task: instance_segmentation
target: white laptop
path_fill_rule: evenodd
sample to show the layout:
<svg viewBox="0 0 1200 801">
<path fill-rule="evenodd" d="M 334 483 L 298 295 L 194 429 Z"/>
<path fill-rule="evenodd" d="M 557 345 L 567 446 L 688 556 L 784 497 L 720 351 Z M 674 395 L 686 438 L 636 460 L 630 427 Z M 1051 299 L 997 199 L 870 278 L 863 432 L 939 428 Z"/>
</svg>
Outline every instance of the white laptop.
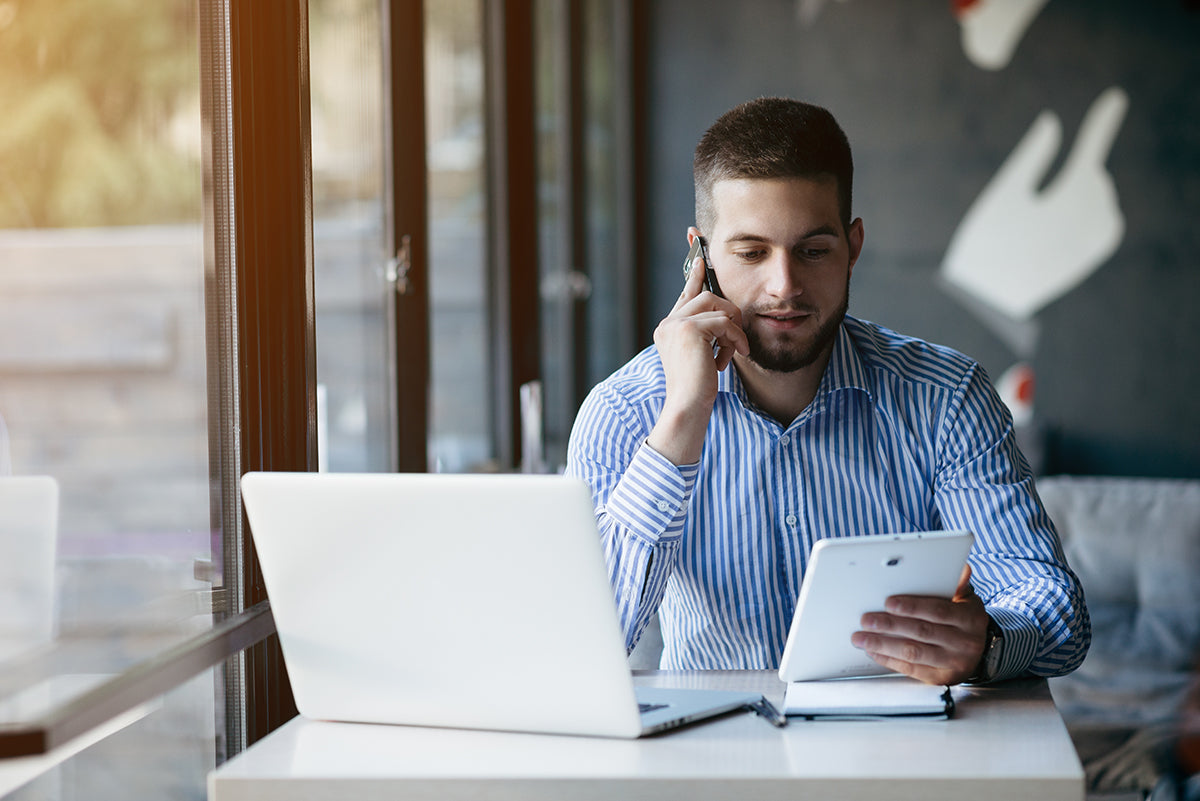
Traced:
<svg viewBox="0 0 1200 801">
<path fill-rule="evenodd" d="M 326 720 L 624 737 L 641 736 L 761 702 L 761 695 L 736 692 L 637 688 L 635 693 L 596 526 L 590 490 L 583 482 L 558 476 L 502 475 L 250 473 L 242 478 L 243 499 L 298 709 L 306 717 Z"/>
</svg>

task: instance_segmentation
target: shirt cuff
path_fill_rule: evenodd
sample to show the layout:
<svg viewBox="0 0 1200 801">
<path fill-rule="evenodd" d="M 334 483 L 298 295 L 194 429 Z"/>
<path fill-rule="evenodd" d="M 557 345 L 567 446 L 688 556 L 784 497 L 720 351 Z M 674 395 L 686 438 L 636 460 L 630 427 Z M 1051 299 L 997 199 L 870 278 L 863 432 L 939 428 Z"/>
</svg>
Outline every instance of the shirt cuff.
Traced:
<svg viewBox="0 0 1200 801">
<path fill-rule="evenodd" d="M 986 610 L 1003 633 L 1003 643 L 1000 662 L 994 680 L 1015 678 L 1026 673 L 1034 661 L 1040 641 L 1040 630 L 1036 621 L 1017 611 L 1003 607 L 989 606 Z"/>
<path fill-rule="evenodd" d="M 606 503 L 606 511 L 629 531 L 650 544 L 678 540 L 682 535 L 687 506 L 699 469 L 699 464 L 676 466 L 646 443 L 642 443 Z"/>
</svg>

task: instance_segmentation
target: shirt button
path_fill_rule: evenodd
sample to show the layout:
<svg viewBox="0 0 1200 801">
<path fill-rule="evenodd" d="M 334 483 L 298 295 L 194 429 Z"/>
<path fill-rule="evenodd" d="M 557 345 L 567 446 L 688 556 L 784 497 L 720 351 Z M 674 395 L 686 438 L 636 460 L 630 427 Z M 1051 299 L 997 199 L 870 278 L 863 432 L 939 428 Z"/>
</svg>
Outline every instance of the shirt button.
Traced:
<svg viewBox="0 0 1200 801">
<path fill-rule="evenodd" d="M 779 440 L 780 445 L 787 446 L 790 442 L 790 435 L 782 435 Z"/>
<path fill-rule="evenodd" d="M 657 507 L 659 511 L 665 513 L 671 508 L 669 503 L 664 500 L 659 500 L 657 503 Z"/>
<path fill-rule="evenodd" d="M 794 515 L 790 514 L 785 518 L 786 523 L 790 526 L 795 526 L 798 518 Z"/>
</svg>

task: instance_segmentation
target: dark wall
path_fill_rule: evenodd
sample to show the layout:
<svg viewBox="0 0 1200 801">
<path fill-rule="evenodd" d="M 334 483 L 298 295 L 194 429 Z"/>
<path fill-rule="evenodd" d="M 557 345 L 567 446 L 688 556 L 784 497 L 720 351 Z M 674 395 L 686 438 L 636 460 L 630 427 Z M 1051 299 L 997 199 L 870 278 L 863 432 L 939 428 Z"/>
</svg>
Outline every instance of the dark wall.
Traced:
<svg viewBox="0 0 1200 801">
<path fill-rule="evenodd" d="M 1017 362 L 1029 363 L 1036 375 L 1035 421 L 1046 433 L 1044 472 L 1200 477 L 1200 53 L 1200 9 L 1185 0 L 1049 0 L 1022 37 L 1006 67 L 988 70 L 968 58 L 950 0 L 657 0 L 646 11 L 648 41 L 647 134 L 650 317 L 644 321 L 644 341 L 678 294 L 686 228 L 693 220 L 691 155 L 702 131 L 724 110 L 755 96 L 785 94 L 827 106 L 839 118 L 851 141 L 856 159 L 855 214 L 865 220 L 866 247 L 853 276 L 850 313 L 965 351 L 998 378 Z M 1041 189 L 1051 186 L 1094 101 L 1110 86 L 1122 89 L 1129 103 L 1106 160 L 1125 225 L 1118 246 L 1079 284 L 1021 319 L 992 313 L 942 281 L 939 268 L 966 213 L 1042 111 L 1054 112 L 1061 122 L 1061 146 Z M 1027 227 L 1015 225 L 993 252 L 1029 247 Z M 1060 246 L 1078 231 L 1045 244 Z"/>
</svg>

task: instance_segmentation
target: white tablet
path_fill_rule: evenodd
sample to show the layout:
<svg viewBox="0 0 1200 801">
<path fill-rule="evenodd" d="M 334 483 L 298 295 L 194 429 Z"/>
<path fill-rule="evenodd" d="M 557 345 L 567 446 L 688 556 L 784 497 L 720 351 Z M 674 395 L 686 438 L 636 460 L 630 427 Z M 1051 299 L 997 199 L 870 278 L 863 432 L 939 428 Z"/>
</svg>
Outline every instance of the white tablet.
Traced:
<svg viewBox="0 0 1200 801">
<path fill-rule="evenodd" d="M 974 539 L 970 531 L 941 531 L 839 538 L 819 540 L 812 550 L 778 673 L 784 682 L 876 675 L 892 672 L 876 663 L 850 642 L 853 632 L 860 630 L 863 613 L 883 610 L 887 597 L 902 594 L 952 598 Z"/>
</svg>

